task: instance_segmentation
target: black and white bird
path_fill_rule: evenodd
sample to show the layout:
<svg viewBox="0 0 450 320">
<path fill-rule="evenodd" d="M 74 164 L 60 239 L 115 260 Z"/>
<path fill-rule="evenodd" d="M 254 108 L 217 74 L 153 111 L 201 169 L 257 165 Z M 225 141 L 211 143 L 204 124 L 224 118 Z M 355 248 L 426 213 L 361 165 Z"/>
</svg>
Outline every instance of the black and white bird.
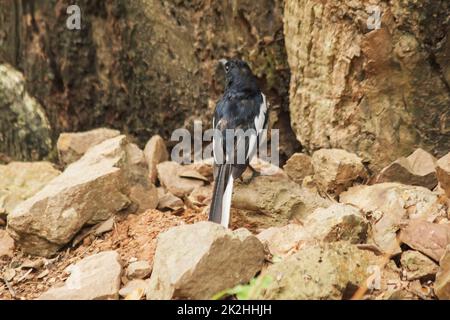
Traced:
<svg viewBox="0 0 450 320">
<path fill-rule="evenodd" d="M 227 227 L 229 226 L 233 181 L 243 174 L 256 152 L 263 132 L 267 128 L 268 118 L 268 108 L 265 95 L 261 92 L 255 76 L 246 62 L 239 60 L 223 60 L 219 60 L 225 71 L 226 84 L 224 93 L 221 99 L 217 102 L 213 120 L 214 135 L 213 140 L 213 148 L 215 164 L 214 169 L 214 177 L 215 181 L 209 215 L 209 220 Z M 229 135 L 237 131 L 246 133 L 243 135 Z M 254 173 L 254 168 L 250 167 Z"/>
</svg>

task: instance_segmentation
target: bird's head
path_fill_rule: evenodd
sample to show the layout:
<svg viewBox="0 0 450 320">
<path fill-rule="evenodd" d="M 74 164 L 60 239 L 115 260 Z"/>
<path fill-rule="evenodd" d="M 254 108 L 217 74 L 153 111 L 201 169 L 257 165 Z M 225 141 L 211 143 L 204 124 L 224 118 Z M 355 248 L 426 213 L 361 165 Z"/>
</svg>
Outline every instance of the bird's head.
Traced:
<svg viewBox="0 0 450 320">
<path fill-rule="evenodd" d="M 225 72 L 226 84 L 226 89 L 249 90 L 258 90 L 257 80 L 247 63 L 241 60 L 235 59 L 221 59 L 219 61 L 223 67 Z"/>
</svg>

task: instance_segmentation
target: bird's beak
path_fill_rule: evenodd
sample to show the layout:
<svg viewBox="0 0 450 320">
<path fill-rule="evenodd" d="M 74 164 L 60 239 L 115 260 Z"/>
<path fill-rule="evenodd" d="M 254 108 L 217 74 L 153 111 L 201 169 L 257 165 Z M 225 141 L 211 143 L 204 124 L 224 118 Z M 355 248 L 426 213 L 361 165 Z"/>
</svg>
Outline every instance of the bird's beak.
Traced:
<svg viewBox="0 0 450 320">
<path fill-rule="evenodd" d="M 220 59 L 219 62 L 224 68 L 225 64 L 229 61 L 226 59 Z"/>
</svg>

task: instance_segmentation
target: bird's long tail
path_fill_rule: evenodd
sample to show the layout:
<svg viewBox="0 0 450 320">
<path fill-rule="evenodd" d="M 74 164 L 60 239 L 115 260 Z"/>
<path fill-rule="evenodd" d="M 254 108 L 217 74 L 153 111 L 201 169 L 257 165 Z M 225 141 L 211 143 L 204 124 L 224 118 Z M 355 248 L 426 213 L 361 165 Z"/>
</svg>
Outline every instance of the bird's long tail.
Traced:
<svg viewBox="0 0 450 320">
<path fill-rule="evenodd" d="M 220 224 L 227 228 L 229 224 L 231 203 L 233 184 L 232 168 L 231 164 L 223 164 L 219 165 L 213 192 L 209 215 L 209 220 Z"/>
</svg>

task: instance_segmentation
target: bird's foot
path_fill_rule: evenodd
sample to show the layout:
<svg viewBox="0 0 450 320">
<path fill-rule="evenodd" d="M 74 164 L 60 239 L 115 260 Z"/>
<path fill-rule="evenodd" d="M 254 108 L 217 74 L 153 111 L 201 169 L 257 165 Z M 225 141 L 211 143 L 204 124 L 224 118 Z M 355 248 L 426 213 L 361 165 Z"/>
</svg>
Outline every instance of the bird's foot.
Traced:
<svg viewBox="0 0 450 320">
<path fill-rule="evenodd" d="M 261 173 L 256 170 L 250 165 L 247 167 L 251 170 L 251 174 L 250 177 L 246 178 L 243 178 L 241 175 L 241 179 L 242 183 L 246 184 L 250 184 L 253 180 L 253 179 L 262 175 Z"/>
</svg>

